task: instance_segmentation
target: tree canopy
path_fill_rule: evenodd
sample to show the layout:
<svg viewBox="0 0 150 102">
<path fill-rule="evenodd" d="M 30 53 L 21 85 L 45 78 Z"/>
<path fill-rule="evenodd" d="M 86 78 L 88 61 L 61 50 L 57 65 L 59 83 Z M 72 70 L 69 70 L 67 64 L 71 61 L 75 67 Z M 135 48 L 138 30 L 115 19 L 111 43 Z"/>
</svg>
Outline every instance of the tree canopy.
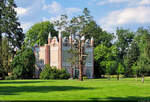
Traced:
<svg viewBox="0 0 150 102">
<path fill-rule="evenodd" d="M 38 46 L 42 46 L 48 42 L 48 36 L 50 32 L 53 38 L 53 36 L 57 36 L 57 32 L 56 32 L 52 23 L 48 21 L 43 21 L 45 22 L 40 22 L 35 24 L 28 30 L 26 34 L 25 41 L 26 45 L 31 46 L 35 46 L 35 44 L 40 45 Z"/>
</svg>

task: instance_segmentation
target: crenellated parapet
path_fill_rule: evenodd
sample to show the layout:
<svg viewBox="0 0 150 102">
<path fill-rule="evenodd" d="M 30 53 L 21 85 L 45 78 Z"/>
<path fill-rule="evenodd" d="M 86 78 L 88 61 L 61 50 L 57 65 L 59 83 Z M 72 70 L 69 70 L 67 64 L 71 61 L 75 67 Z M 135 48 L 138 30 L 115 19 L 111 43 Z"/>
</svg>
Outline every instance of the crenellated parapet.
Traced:
<svg viewBox="0 0 150 102">
<path fill-rule="evenodd" d="M 62 43 L 62 46 L 68 46 L 68 47 L 71 46 L 72 43 L 74 45 L 74 44 L 77 44 L 77 40 L 73 38 L 71 38 L 70 36 L 69 37 L 63 37 L 63 38 L 61 38 L 62 39 L 62 42 L 60 42 L 60 40 L 58 42 L 57 37 L 53 37 L 50 44 L 51 46 L 58 46 L 59 45 L 59 43 Z M 85 40 L 85 43 L 84 43 L 85 47 L 91 48 L 90 47 L 93 47 L 93 39 L 90 40 L 90 39 L 87 39 Z M 59 38 L 60 39 L 60 38 Z"/>
</svg>

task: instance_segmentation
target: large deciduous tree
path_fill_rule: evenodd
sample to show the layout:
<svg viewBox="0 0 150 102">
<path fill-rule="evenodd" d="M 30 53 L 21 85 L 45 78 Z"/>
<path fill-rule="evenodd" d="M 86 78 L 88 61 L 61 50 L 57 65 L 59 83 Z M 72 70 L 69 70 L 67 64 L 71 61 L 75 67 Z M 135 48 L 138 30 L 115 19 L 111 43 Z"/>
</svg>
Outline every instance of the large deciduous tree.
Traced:
<svg viewBox="0 0 150 102">
<path fill-rule="evenodd" d="M 116 61 L 117 55 L 117 50 L 115 46 L 108 47 L 102 44 L 101 44 L 97 46 L 94 51 L 94 57 L 97 62 L 99 62 L 100 70 L 103 71 L 103 74 L 107 74 L 108 75 L 108 79 L 110 79 L 110 74 L 115 73 L 116 68 L 115 70 L 116 66 L 117 68 L 117 59 Z"/>
<path fill-rule="evenodd" d="M 37 23 L 32 26 L 27 32 L 26 34 L 25 41 L 26 45 L 30 46 L 34 46 L 36 44 L 40 46 L 42 46 L 48 42 L 48 36 L 50 32 L 52 36 L 57 36 L 57 32 L 54 30 L 54 26 L 53 25 L 50 21 L 45 21 L 43 22 Z"/>
<path fill-rule="evenodd" d="M 123 57 L 127 54 L 128 48 L 132 41 L 134 37 L 134 33 L 129 31 L 129 30 L 124 29 L 120 28 L 121 29 L 117 28 L 116 32 L 117 38 L 116 45 L 118 49 L 118 53 L 120 60 L 123 60 Z"/>
<path fill-rule="evenodd" d="M 133 64 L 137 61 L 140 54 L 140 51 L 138 45 L 136 41 L 132 41 L 132 42 L 128 49 L 126 56 L 124 56 L 125 71 L 125 76 L 129 77 L 133 76 L 133 72 L 132 68 Z"/>
<path fill-rule="evenodd" d="M 150 34 L 149 29 L 147 29 L 139 28 L 136 33 L 137 33 L 137 35 L 135 39 L 138 43 L 139 48 L 140 50 L 140 54 L 139 58 L 137 62 L 137 68 L 139 73 L 142 77 L 142 82 L 144 82 L 144 77 L 150 70 L 150 64 L 149 51 L 148 50 L 150 45 L 149 44 Z"/>
</svg>

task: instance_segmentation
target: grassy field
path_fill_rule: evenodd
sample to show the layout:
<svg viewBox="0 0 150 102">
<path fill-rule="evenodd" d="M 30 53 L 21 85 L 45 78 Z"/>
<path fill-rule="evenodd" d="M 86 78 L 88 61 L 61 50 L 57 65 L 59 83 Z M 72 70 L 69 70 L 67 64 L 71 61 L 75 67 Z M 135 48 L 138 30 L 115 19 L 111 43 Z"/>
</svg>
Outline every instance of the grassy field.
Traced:
<svg viewBox="0 0 150 102">
<path fill-rule="evenodd" d="M 135 100 L 141 102 L 150 102 L 150 78 L 145 78 L 145 83 L 141 83 L 139 78 L 137 83 L 134 78 L 129 78 L 127 79 L 122 79 L 118 81 L 115 79 L 108 80 L 106 79 L 88 79 L 82 82 L 81 82 L 77 80 L 0 80 L 0 100 L 90 100 L 95 101 L 99 100 L 104 101 L 131 101 Z"/>
</svg>

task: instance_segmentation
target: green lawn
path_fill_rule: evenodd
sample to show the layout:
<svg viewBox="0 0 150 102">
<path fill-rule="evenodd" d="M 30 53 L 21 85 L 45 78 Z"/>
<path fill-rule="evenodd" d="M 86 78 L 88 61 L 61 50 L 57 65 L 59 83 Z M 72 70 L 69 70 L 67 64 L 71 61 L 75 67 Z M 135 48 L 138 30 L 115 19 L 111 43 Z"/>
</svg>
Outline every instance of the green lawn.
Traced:
<svg viewBox="0 0 150 102">
<path fill-rule="evenodd" d="M 144 101 L 142 100 L 150 102 L 150 78 L 145 78 L 145 83 L 141 83 L 139 78 L 138 82 L 136 82 L 134 78 L 130 78 L 126 79 L 122 79 L 118 81 L 115 79 L 108 80 L 106 79 L 93 79 L 85 80 L 81 82 L 77 80 L 0 80 L 0 100 L 89 100 L 98 101 L 96 100 L 110 101 L 131 100 Z"/>
</svg>

